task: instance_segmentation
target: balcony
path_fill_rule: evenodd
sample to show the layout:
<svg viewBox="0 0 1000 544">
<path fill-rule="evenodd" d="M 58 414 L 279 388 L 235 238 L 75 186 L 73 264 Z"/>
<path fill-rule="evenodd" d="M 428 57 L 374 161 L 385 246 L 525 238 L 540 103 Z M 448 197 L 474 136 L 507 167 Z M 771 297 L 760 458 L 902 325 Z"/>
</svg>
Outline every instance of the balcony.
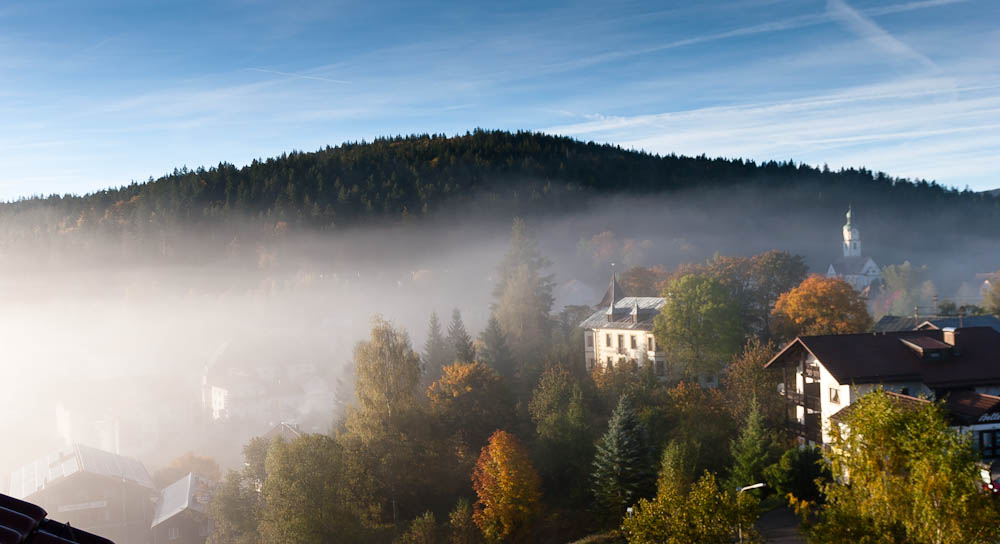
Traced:
<svg viewBox="0 0 1000 544">
<path fill-rule="evenodd" d="M 804 405 L 804 395 L 793 390 L 786 388 L 784 395 L 787 401 L 793 404 L 800 405 Z"/>
<path fill-rule="evenodd" d="M 820 444 L 823 442 L 821 429 L 816 425 L 809 425 L 796 421 L 789 421 L 785 426 L 795 434 L 815 443 Z"/>
</svg>

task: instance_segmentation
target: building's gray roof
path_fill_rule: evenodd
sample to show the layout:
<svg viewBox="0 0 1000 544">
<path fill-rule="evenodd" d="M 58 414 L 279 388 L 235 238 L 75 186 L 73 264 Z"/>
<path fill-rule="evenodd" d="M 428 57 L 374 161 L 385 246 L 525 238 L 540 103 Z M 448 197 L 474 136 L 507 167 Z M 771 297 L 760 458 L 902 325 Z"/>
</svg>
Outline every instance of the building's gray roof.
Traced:
<svg viewBox="0 0 1000 544">
<path fill-rule="evenodd" d="M 211 485 L 207 479 L 194 473 L 188 473 L 187 475 L 162 490 L 156 509 L 151 526 L 154 527 L 186 510 L 190 510 L 204 514 L 210 499 Z"/>
<path fill-rule="evenodd" d="M 121 481 L 127 481 L 155 491 L 155 486 L 148 472 L 141 462 L 136 459 L 77 444 L 64 450 L 41 458 L 18 469 L 11 473 L 9 485 L 9 495 L 21 499 L 27 498 L 45 487 L 77 473 L 88 473 L 106 477 Z"/>
<path fill-rule="evenodd" d="M 883 317 L 873 326 L 873 332 L 887 332 L 908 331 L 920 329 L 935 329 L 967 327 L 979 327 L 984 326 L 991 327 L 1000 332 L 1000 319 L 993 315 L 973 316 L 964 317 L 950 316 L 941 317 L 929 316 L 915 318 L 911 316 L 894 316 L 888 315 Z"/>
<path fill-rule="evenodd" d="M 865 266 L 870 258 L 863 256 L 853 256 L 849 257 L 841 257 L 835 260 L 831 265 L 834 269 L 835 273 L 843 275 L 858 275 L 862 274 Z"/>
<path fill-rule="evenodd" d="M 653 330 L 653 320 L 667 300 L 662 297 L 624 297 L 615 302 L 613 319 L 608 319 L 608 307 L 600 308 L 580 324 L 580 328 L 589 329 L 607 328 L 641 330 Z M 636 305 L 638 305 L 638 321 L 633 324 L 632 313 Z"/>
</svg>

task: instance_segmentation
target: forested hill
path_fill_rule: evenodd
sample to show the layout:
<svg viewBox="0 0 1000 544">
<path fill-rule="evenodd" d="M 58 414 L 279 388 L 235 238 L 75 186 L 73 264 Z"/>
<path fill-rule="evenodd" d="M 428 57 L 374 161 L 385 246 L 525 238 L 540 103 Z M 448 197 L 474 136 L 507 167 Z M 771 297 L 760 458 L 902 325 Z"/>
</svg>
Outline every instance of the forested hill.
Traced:
<svg viewBox="0 0 1000 544">
<path fill-rule="evenodd" d="M 33 197 L 0 205 L 0 223 L 4 241 L 42 236 L 92 232 L 144 233 L 166 224 L 200 228 L 241 217 L 272 226 L 333 228 L 418 217 L 446 215 L 459 208 L 531 215 L 534 209 L 551 213 L 573 208 L 595 195 L 668 193 L 692 188 L 728 191 L 737 187 L 759 188 L 767 195 L 782 194 L 787 188 L 806 189 L 794 200 L 785 200 L 784 206 L 803 200 L 841 210 L 847 202 L 914 210 L 961 208 L 963 217 L 993 229 L 1000 224 L 998 201 L 987 195 L 948 189 L 932 182 L 900 180 L 863 169 L 833 171 L 787 162 L 754 163 L 746 160 L 656 155 L 536 133 L 477 130 L 458 137 L 427 135 L 378 139 L 372 142 L 350 143 L 313 152 L 294 152 L 239 168 L 228 164 L 194 170 L 182 169 L 158 179 L 80 196 Z"/>
</svg>

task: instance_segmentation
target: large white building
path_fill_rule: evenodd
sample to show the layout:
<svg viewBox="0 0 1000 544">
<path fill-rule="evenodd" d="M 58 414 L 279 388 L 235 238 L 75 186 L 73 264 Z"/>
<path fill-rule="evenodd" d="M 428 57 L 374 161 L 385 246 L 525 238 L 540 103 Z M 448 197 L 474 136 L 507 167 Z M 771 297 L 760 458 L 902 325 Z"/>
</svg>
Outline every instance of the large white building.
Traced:
<svg viewBox="0 0 1000 544">
<path fill-rule="evenodd" d="M 843 418 L 846 409 L 861 397 L 877 388 L 882 388 L 901 401 L 918 404 L 930 400 L 943 400 L 954 427 L 973 434 L 973 441 L 985 459 L 1000 459 L 1000 384 L 1000 332 L 990 327 L 969 327 L 957 329 L 924 330 L 838 335 L 805 336 L 796 338 L 764 366 L 782 374 L 780 388 L 787 405 L 786 420 L 788 427 L 799 435 L 803 441 L 822 445 L 830 442 L 830 423 Z"/>
<path fill-rule="evenodd" d="M 863 291 L 879 282 L 882 278 L 880 269 L 873 259 L 862 255 L 861 240 L 860 232 L 856 225 L 852 224 L 852 210 L 849 208 L 846 214 L 846 222 L 843 228 L 843 256 L 828 266 L 827 277 L 841 277 L 859 291 Z"/>
<path fill-rule="evenodd" d="M 585 355 L 588 370 L 594 369 L 594 365 L 602 365 L 606 368 L 633 361 L 641 367 L 652 364 L 656 375 L 665 377 L 667 372 L 665 353 L 659 350 L 653 334 L 653 320 L 667 300 L 662 297 L 628 297 L 618 282 L 613 273 L 609 288 L 595 312 L 580 325 L 584 329 Z"/>
</svg>

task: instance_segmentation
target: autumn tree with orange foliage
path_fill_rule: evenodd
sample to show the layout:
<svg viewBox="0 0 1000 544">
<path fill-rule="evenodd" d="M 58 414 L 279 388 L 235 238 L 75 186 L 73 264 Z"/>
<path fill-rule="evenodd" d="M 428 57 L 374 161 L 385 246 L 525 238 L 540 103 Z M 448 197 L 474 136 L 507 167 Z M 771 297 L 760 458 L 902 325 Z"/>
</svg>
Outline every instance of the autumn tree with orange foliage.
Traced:
<svg viewBox="0 0 1000 544">
<path fill-rule="evenodd" d="M 863 298 L 850 284 L 840 278 L 829 278 L 818 275 L 811 275 L 796 287 L 780 296 L 772 314 L 772 325 L 774 333 L 780 338 L 787 340 L 803 335 L 844 334 L 864 332 L 870 329 L 873 322 Z"/>
<path fill-rule="evenodd" d="M 472 475 L 472 480 L 478 499 L 475 505 L 474 520 L 487 539 L 493 541 L 526 541 L 531 526 L 540 513 L 541 503 L 541 491 L 540 478 L 531 462 L 529 453 L 515 436 L 502 430 L 497 430 L 483 449 Z"/>
<path fill-rule="evenodd" d="M 470 458 L 483 445 L 491 433 L 510 424 L 514 417 L 514 405 L 512 396 L 501 377 L 491 368 L 480 362 L 457 363 L 442 367 L 442 377 L 431 385 L 427 392 L 432 414 L 446 427 L 454 432 L 467 450 L 471 450 Z"/>
</svg>

